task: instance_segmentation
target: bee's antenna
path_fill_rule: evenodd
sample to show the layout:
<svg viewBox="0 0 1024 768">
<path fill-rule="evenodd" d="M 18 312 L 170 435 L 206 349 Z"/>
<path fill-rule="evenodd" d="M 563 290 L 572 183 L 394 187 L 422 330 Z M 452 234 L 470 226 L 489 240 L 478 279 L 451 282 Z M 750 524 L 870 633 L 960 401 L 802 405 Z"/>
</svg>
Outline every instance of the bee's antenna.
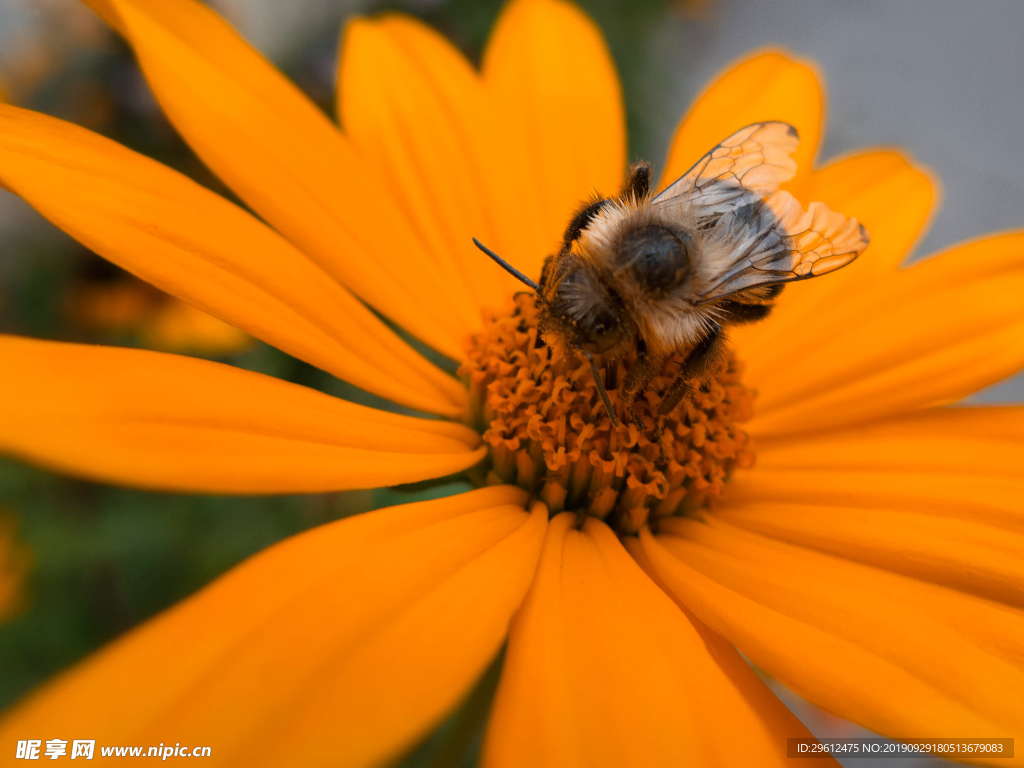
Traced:
<svg viewBox="0 0 1024 768">
<path fill-rule="evenodd" d="M 536 292 L 539 300 L 544 301 L 539 285 L 508 263 L 494 252 L 482 244 L 476 237 L 472 238 L 474 245 L 514 277 Z M 590 362 L 591 371 L 600 396 L 612 423 L 616 427 L 620 426 L 616 416 L 593 356 L 590 352 L 581 348 L 579 350 Z"/>
<path fill-rule="evenodd" d="M 514 277 L 525 284 L 533 290 L 539 293 L 540 289 L 539 285 L 522 273 L 513 267 L 494 252 L 482 244 L 479 240 L 474 237 L 473 243 L 499 265 Z"/>
<path fill-rule="evenodd" d="M 593 356 L 590 352 L 581 348 L 578 350 L 589 360 L 592 374 L 600 396 L 612 423 L 615 428 L 619 426 L 618 421 L 608 395 L 604 386 L 602 378 Z"/>
</svg>

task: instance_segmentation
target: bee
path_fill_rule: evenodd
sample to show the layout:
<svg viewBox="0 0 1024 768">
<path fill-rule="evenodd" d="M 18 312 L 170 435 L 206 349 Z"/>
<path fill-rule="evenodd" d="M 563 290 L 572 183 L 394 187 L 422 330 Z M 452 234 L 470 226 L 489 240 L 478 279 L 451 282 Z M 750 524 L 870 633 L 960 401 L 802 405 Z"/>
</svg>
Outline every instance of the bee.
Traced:
<svg viewBox="0 0 1024 768">
<path fill-rule="evenodd" d="M 650 188 L 651 167 L 643 161 L 632 166 L 620 194 L 613 198 L 594 198 L 582 204 L 567 225 L 559 251 L 547 259 L 537 284 L 474 239 L 476 245 L 538 295 L 540 337 L 559 354 L 577 352 L 589 360 L 599 393 L 613 424 L 618 424 L 594 356 L 610 361 L 636 355 L 620 386 L 627 409 L 671 357 L 681 356 L 680 372 L 659 406 L 659 415 L 670 414 L 690 387 L 710 370 L 724 351 L 726 327 L 766 319 L 786 283 L 820 276 L 849 264 L 866 249 L 870 236 L 861 224 L 814 201 L 806 209 L 788 192 L 778 188 L 797 172 L 792 154 L 800 141 L 796 129 L 781 121 L 751 124 L 722 141 L 677 180 L 655 195 Z"/>
</svg>

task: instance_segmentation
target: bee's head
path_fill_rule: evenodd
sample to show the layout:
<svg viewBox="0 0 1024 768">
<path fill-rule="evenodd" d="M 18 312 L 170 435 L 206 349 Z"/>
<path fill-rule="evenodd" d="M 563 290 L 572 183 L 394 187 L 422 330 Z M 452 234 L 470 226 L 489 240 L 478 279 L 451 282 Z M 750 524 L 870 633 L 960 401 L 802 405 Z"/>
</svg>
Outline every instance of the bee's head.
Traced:
<svg viewBox="0 0 1024 768">
<path fill-rule="evenodd" d="M 613 354 L 621 351 L 633 334 L 632 323 L 621 298 L 613 291 L 608 280 L 603 278 L 590 264 L 570 254 L 562 262 L 556 274 L 544 275 L 547 279 L 542 281 L 541 324 L 542 332 L 548 336 L 554 333 L 566 345 L 583 349 L 594 354 Z"/>
<path fill-rule="evenodd" d="M 635 335 L 635 330 L 622 300 L 611 287 L 609 279 L 602 277 L 594 266 L 567 249 L 556 260 L 553 256 L 546 262 L 539 285 L 532 281 L 474 238 L 475 245 L 512 275 L 536 292 L 540 308 L 539 325 L 543 339 L 557 350 L 580 349 L 592 354 L 621 353 Z"/>
<path fill-rule="evenodd" d="M 539 308 L 539 340 L 549 344 L 549 353 L 564 354 L 571 349 L 580 351 L 589 361 L 595 384 L 612 425 L 618 426 L 618 421 L 593 354 L 614 356 L 627 350 L 630 340 L 635 337 L 629 315 L 621 299 L 611 287 L 609 279 L 602 280 L 595 267 L 572 253 L 567 244 L 557 259 L 551 256 L 546 263 L 539 284 L 532 281 L 474 238 L 475 245 L 517 279 L 535 291 Z"/>
</svg>

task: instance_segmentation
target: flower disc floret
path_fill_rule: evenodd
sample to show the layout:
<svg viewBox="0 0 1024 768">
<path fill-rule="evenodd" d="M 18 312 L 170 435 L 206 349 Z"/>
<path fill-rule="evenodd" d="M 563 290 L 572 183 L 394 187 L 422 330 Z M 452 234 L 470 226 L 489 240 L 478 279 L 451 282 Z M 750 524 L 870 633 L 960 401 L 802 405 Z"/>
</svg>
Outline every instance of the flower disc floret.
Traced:
<svg viewBox="0 0 1024 768">
<path fill-rule="evenodd" d="M 677 376 L 681 360 L 674 357 L 632 405 L 624 402 L 617 388 L 636 356 L 598 362 L 620 425 L 614 427 L 602 403 L 588 363 L 580 355 L 556 355 L 537 331 L 538 306 L 533 294 L 517 294 L 511 313 L 488 315 L 483 330 L 473 335 L 460 374 L 469 387 L 473 421 L 489 448 L 487 461 L 476 477 L 484 484 L 515 483 L 537 494 L 553 514 L 565 510 L 602 518 L 623 534 L 635 533 L 645 522 L 699 508 L 722 491 L 724 482 L 735 468 L 753 466 L 753 442 L 740 425 L 752 417 L 753 393 L 742 384 L 742 365 L 729 351 L 703 379 L 690 381 L 687 393 L 672 412 L 659 416 L 658 407 Z"/>
</svg>

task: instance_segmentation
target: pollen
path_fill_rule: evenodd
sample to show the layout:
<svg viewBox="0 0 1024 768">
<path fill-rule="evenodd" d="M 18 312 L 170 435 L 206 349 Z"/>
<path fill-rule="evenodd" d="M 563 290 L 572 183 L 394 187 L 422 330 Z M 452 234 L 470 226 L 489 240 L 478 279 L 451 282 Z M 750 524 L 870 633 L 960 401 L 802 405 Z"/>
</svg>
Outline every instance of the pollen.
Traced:
<svg viewBox="0 0 1024 768">
<path fill-rule="evenodd" d="M 531 294 L 516 294 L 513 312 L 486 316 L 483 329 L 470 338 L 467 359 L 458 372 L 469 388 L 472 422 L 489 448 L 487 460 L 473 474 L 479 484 L 517 483 L 545 502 L 552 514 L 566 510 L 603 519 L 622 535 L 635 534 L 646 522 L 655 525 L 659 518 L 697 511 L 721 493 L 733 469 L 751 467 L 755 456 L 752 440 L 740 425 L 752 417 L 753 392 L 742 384 L 742 365 L 729 351 L 703 379 L 692 381 L 678 406 L 665 416 L 658 413 L 663 396 L 676 380 L 681 360 L 673 358 L 633 404 L 625 403 L 618 388 L 633 358 L 599 362 L 599 368 L 620 424 L 614 427 L 603 405 L 588 362 L 579 355 L 556 355 L 538 334 L 536 298 Z"/>
</svg>

